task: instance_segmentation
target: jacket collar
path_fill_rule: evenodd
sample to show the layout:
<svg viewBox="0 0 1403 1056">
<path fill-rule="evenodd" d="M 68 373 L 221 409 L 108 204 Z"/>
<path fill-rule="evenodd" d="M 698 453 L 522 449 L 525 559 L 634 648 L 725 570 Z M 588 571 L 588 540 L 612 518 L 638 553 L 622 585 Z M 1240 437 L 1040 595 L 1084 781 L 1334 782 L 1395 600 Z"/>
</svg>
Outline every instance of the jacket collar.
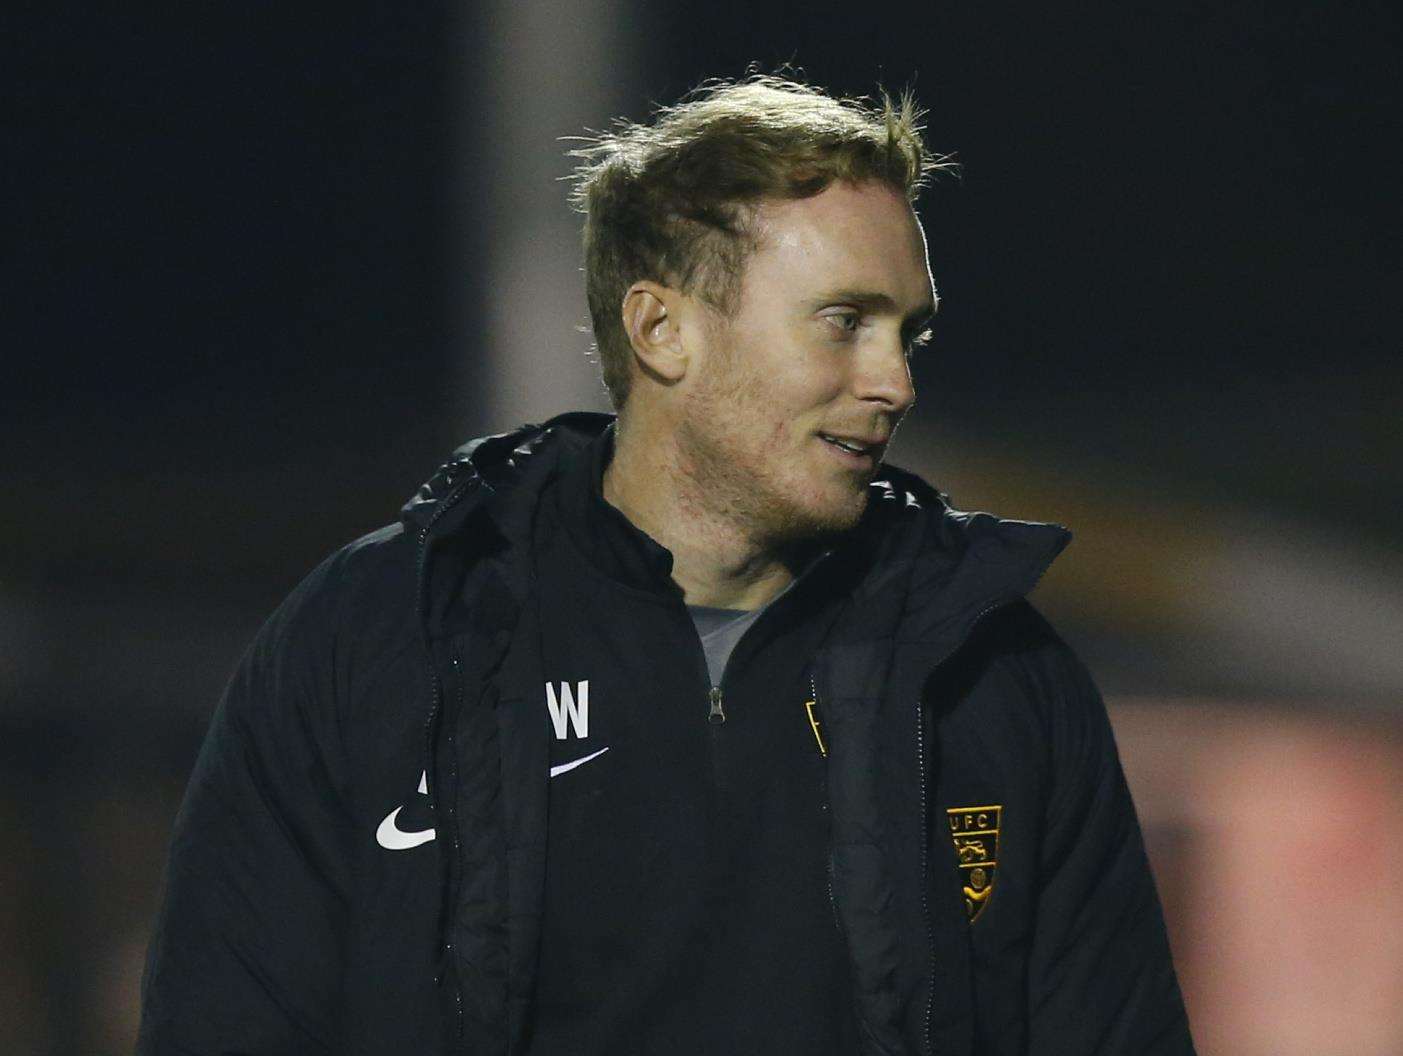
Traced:
<svg viewBox="0 0 1403 1056">
<path fill-rule="evenodd" d="M 833 556 L 853 585 L 848 614 L 829 641 L 849 653 L 876 642 L 924 643 L 940 659 L 952 652 L 984 612 L 1028 593 L 1072 537 L 1062 525 L 999 518 L 989 513 L 956 510 L 944 495 L 912 473 L 884 463 L 871 486 L 872 494 L 862 521 Z M 671 554 L 629 523 L 598 494 L 599 480 L 611 451 L 614 415 L 575 411 L 508 433 L 482 437 L 461 445 L 401 509 L 405 524 L 420 535 L 420 612 L 431 612 L 430 551 L 469 528 L 476 518 L 486 518 L 508 554 L 505 567 L 520 569 L 541 492 L 552 477 L 580 459 L 585 460 L 584 473 L 573 473 L 575 491 L 564 500 L 592 513 L 583 538 L 590 556 L 617 574 L 638 576 L 656 590 L 670 570 Z M 507 577 L 519 599 L 529 590 L 522 575 L 508 572 Z M 869 687 L 880 656 L 869 655 L 862 678 Z"/>
<path fill-rule="evenodd" d="M 603 475 L 613 455 L 616 425 L 612 421 L 582 447 L 578 447 L 561 458 L 559 486 L 555 493 L 556 512 L 561 526 L 589 562 L 606 575 L 636 590 L 677 595 L 681 592 L 671 578 L 673 553 L 635 525 L 603 497 Z"/>
</svg>

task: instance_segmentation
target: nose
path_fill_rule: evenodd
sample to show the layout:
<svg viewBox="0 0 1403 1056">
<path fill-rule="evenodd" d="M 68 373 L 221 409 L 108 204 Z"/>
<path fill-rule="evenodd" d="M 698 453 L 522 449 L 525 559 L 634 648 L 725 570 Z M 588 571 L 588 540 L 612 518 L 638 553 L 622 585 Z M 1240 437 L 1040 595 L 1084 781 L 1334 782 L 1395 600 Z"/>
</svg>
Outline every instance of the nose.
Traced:
<svg viewBox="0 0 1403 1056">
<path fill-rule="evenodd" d="M 905 347 L 899 340 L 895 342 L 873 342 L 865 355 L 860 356 L 855 379 L 855 393 L 859 399 L 885 405 L 884 410 L 896 417 L 903 415 L 914 402 L 915 394 Z"/>
</svg>

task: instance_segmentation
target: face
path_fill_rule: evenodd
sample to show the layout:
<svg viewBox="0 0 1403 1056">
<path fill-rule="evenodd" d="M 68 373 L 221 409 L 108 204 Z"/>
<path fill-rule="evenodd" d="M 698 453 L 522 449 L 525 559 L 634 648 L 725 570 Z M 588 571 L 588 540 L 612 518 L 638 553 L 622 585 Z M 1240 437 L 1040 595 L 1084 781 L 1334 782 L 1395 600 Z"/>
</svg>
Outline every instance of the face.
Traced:
<svg viewBox="0 0 1403 1056">
<path fill-rule="evenodd" d="M 790 542 L 844 531 L 856 525 L 867 503 L 868 485 L 897 426 L 915 399 L 907 357 L 936 304 L 923 231 L 904 196 L 882 184 L 834 184 L 810 199 L 763 203 L 755 222 L 760 244 L 747 263 L 737 317 L 692 329 L 696 374 L 688 380 L 675 436 L 685 467 L 728 517 L 768 543 Z"/>
</svg>

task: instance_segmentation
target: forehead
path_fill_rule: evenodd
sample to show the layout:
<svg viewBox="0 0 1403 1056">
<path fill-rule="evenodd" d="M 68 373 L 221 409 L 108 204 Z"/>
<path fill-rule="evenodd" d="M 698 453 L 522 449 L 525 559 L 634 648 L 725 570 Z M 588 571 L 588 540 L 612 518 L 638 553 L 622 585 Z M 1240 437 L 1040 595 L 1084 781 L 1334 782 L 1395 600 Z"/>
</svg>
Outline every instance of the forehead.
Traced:
<svg viewBox="0 0 1403 1056">
<path fill-rule="evenodd" d="M 858 185 L 836 182 L 817 195 L 804 199 L 763 202 L 755 211 L 753 229 L 758 241 L 746 278 L 758 280 L 797 292 L 807 287 L 832 286 L 881 289 L 898 301 L 917 302 L 930 299 L 931 285 L 925 239 L 920 224 L 903 194 L 884 184 L 871 182 Z"/>
</svg>

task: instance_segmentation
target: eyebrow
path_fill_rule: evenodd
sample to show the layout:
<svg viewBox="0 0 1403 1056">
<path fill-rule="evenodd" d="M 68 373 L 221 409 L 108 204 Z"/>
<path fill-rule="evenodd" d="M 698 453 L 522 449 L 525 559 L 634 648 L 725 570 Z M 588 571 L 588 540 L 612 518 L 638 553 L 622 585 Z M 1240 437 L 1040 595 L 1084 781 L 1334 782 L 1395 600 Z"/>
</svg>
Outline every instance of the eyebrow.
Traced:
<svg viewBox="0 0 1403 1056">
<path fill-rule="evenodd" d="M 823 302 L 838 301 L 845 301 L 870 311 L 896 312 L 897 304 L 887 293 L 856 289 L 840 289 L 828 293 L 817 299 Z M 935 300 L 917 308 L 903 319 L 903 326 L 922 325 L 932 320 L 939 308 L 940 298 L 936 291 Z"/>
</svg>

